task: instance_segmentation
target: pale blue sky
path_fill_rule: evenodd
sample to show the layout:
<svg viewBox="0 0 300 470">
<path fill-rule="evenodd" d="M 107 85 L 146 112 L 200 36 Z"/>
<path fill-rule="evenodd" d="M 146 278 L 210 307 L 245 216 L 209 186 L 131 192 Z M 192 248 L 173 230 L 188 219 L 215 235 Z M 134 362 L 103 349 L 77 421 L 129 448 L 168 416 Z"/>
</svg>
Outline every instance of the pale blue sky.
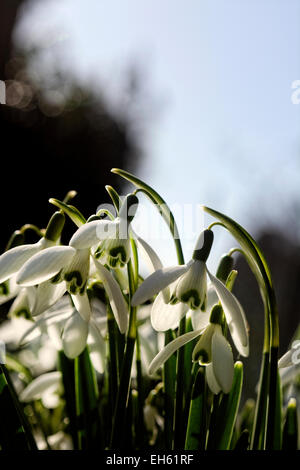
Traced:
<svg viewBox="0 0 300 470">
<path fill-rule="evenodd" d="M 290 201 L 299 197 L 300 177 L 300 107 L 291 103 L 291 83 L 300 78 L 300 2 L 295 0 L 187 0 L 100 0 L 44 0 L 25 13 L 16 36 L 27 47 L 36 43 L 43 46 L 43 68 L 51 67 L 53 59 L 63 68 L 74 70 L 80 79 L 91 84 L 104 83 L 113 102 L 117 89 L 122 89 L 122 75 L 128 65 L 135 62 L 144 68 L 148 89 L 158 110 L 154 120 L 150 119 L 144 144 L 146 156 L 139 169 L 139 175 L 155 187 L 169 203 L 205 204 L 227 213 L 253 231 L 264 217 L 270 223 L 286 223 L 289 219 Z M 190 240 L 185 240 L 185 248 L 190 251 Z M 165 260 L 170 261 L 166 251 Z"/>
</svg>

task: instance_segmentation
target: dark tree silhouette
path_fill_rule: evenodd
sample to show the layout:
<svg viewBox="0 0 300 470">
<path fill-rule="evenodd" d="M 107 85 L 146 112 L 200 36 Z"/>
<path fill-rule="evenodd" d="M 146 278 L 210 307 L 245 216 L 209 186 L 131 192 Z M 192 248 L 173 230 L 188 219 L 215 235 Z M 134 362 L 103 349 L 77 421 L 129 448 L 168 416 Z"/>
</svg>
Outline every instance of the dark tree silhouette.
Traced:
<svg viewBox="0 0 300 470">
<path fill-rule="evenodd" d="M 44 227 L 53 209 L 48 203 L 49 196 L 62 199 L 68 190 L 74 189 L 79 193 L 74 203 L 86 214 L 92 213 L 100 203 L 108 200 L 104 185 L 111 184 L 120 190 L 121 180 L 108 172 L 112 166 L 134 169 L 140 149 L 131 130 L 132 123 L 126 114 L 110 111 L 102 99 L 79 86 L 71 77 L 60 77 L 61 81 L 68 80 L 73 81 L 65 103 L 61 109 L 43 96 L 43 90 L 37 87 L 26 73 L 27 58 L 18 56 L 14 50 L 12 42 L 12 35 L 19 9 L 25 1 L 2 0 L 0 4 L 0 79 L 5 80 L 7 85 L 7 105 L 0 105 L 1 152 L 1 173 L 2 179 L 0 189 L 2 222 L 0 243 L 2 250 L 12 231 L 27 223 L 33 223 Z"/>
</svg>

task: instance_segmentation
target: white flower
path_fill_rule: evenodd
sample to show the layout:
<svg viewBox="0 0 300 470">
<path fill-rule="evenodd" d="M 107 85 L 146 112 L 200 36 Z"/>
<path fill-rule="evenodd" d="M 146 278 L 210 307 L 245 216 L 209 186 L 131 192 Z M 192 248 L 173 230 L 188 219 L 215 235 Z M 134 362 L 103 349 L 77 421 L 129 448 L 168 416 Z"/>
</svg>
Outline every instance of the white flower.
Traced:
<svg viewBox="0 0 300 470">
<path fill-rule="evenodd" d="M 3 253 L 0 257 L 0 283 L 5 282 L 18 272 L 27 261 L 33 256 L 40 251 L 54 244 L 54 242 L 45 238 L 41 238 L 37 243 L 33 244 L 27 244 L 14 247 L 10 249 Z"/>
<path fill-rule="evenodd" d="M 118 217 L 114 220 L 94 220 L 85 224 L 78 229 L 70 240 L 70 246 L 79 249 L 83 249 L 96 247 L 94 254 L 97 259 L 101 259 L 103 264 L 107 264 L 113 268 L 125 266 L 129 261 L 131 254 L 129 231 L 130 225 L 135 213 L 138 201 L 137 197 L 130 193 L 125 199 L 121 207 Z"/>
<path fill-rule="evenodd" d="M 206 309 L 208 293 L 210 297 L 209 303 L 216 298 L 221 302 L 231 335 L 240 354 L 247 356 L 249 347 L 248 340 L 247 324 L 243 310 L 239 302 L 220 280 L 210 273 L 206 265 L 206 261 L 212 245 L 213 235 L 211 230 L 205 230 L 199 238 L 191 261 L 185 265 L 176 266 L 167 268 L 159 268 L 153 273 L 139 286 L 132 299 L 132 305 L 139 305 L 158 294 L 152 308 L 151 315 L 151 321 L 154 328 L 158 331 L 165 331 L 178 325 L 179 320 L 187 313 L 188 307 L 197 312 L 198 317 Z M 211 283 L 207 289 L 207 274 Z M 166 301 L 166 289 L 170 289 L 167 295 Z M 195 322 L 195 316 L 191 315 Z"/>
<path fill-rule="evenodd" d="M 61 296 L 64 294 L 65 290 L 69 290 L 76 308 L 84 319 L 88 321 L 91 315 L 90 306 L 85 289 L 89 272 L 89 263 L 90 255 L 89 250 L 77 250 L 69 246 L 55 246 L 46 249 L 32 257 L 27 261 L 19 272 L 16 281 L 19 285 L 28 287 L 37 285 L 41 286 L 41 284 L 51 280 L 52 284 L 64 282 L 60 292 Z"/>
<path fill-rule="evenodd" d="M 41 399 L 44 406 L 48 408 L 55 408 L 59 405 L 60 401 L 59 395 L 62 390 L 62 379 L 61 372 L 57 371 L 43 374 L 38 377 L 31 382 L 21 393 L 19 397 L 21 401 L 27 403 L 36 400 Z"/>
<path fill-rule="evenodd" d="M 36 336 L 36 330 L 47 334 L 58 351 L 63 350 L 66 356 L 73 359 L 82 353 L 88 344 L 92 362 L 96 370 L 101 373 L 104 371 L 105 348 L 105 334 L 104 330 L 106 321 L 105 317 L 106 313 L 104 304 L 99 300 L 92 301 L 92 316 L 88 322 L 83 319 L 71 304 L 67 296 L 64 296 L 55 306 L 51 308 L 38 318 L 36 322 L 28 328 L 20 340 L 20 344 L 29 341 Z"/>
<path fill-rule="evenodd" d="M 200 338 L 194 348 L 192 357 L 194 361 L 206 366 L 206 375 L 208 384 L 213 393 L 218 394 L 221 390 L 225 393 L 229 393 L 232 385 L 234 366 L 232 351 L 230 345 L 224 336 L 221 327 L 223 312 L 221 305 L 215 305 L 211 311 L 201 312 L 196 318 L 197 330 L 189 332 L 180 336 L 166 345 L 154 358 L 149 367 L 149 374 L 151 375 L 181 347 L 200 336 Z M 237 350 L 244 356 L 248 356 L 248 347 L 239 349 L 241 345 L 238 335 L 233 338 Z"/>
</svg>

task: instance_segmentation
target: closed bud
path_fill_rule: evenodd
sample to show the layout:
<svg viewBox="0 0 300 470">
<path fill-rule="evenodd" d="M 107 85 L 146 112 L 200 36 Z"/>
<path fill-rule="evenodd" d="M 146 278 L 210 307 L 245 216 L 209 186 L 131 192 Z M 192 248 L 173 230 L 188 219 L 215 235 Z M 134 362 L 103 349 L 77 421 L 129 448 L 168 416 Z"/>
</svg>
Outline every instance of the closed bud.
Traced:
<svg viewBox="0 0 300 470">
<path fill-rule="evenodd" d="M 60 211 L 56 211 L 52 216 L 50 220 L 46 229 L 45 236 L 46 239 L 52 241 L 57 241 L 61 234 L 65 222 L 65 218 L 64 214 Z"/>
<path fill-rule="evenodd" d="M 226 282 L 227 278 L 233 267 L 234 261 L 232 256 L 228 255 L 223 255 L 218 266 L 216 276 L 218 279 L 224 283 Z"/>
<path fill-rule="evenodd" d="M 196 244 L 196 246 L 193 255 L 193 259 L 196 260 L 206 262 L 210 253 L 214 237 L 213 231 L 209 230 L 204 230 L 200 235 Z"/>
</svg>

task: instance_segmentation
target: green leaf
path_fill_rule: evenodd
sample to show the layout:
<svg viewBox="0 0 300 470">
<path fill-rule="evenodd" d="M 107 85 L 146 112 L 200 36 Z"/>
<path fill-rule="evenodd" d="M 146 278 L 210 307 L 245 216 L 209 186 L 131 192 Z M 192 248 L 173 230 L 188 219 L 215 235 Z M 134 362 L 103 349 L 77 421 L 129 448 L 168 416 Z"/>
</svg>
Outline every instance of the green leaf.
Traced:
<svg viewBox="0 0 300 470">
<path fill-rule="evenodd" d="M 296 398 L 290 398 L 287 408 L 286 417 L 283 433 L 283 441 L 282 450 L 297 450 L 298 440 L 298 428 L 297 407 Z"/>
<path fill-rule="evenodd" d="M 0 424 L 0 445 L 2 450 L 36 450 L 36 446 L 32 436 L 29 424 L 25 421 L 26 419 L 21 406 L 17 399 L 17 397 L 8 376 L 5 366 L 0 364 L 0 417 L 1 415 Z"/>
<path fill-rule="evenodd" d="M 205 371 L 205 367 L 200 367 L 198 370 L 193 387 L 190 405 L 189 417 L 188 422 L 185 445 L 185 450 L 204 450 L 206 438 L 206 392 Z"/>
<path fill-rule="evenodd" d="M 257 280 L 264 305 L 265 311 L 265 318 L 264 347 L 259 386 L 254 426 L 252 437 L 251 449 L 260 449 L 262 444 L 263 436 L 266 429 L 266 447 L 273 448 L 275 441 L 275 427 L 277 384 L 277 369 L 279 338 L 279 329 L 277 305 L 270 272 L 265 257 L 255 241 L 246 230 L 232 219 L 225 215 L 212 209 L 203 206 L 203 210 L 219 220 L 224 227 L 234 236 L 241 246 L 247 261 Z"/>
<path fill-rule="evenodd" d="M 95 372 L 91 363 L 89 355 L 88 348 L 86 348 L 75 360 L 75 381 L 76 403 L 77 424 L 79 449 L 83 450 L 99 448 L 98 436 L 99 428 L 99 415 L 97 407 L 98 390 L 96 381 Z"/>
<path fill-rule="evenodd" d="M 68 215 L 70 218 L 75 224 L 78 227 L 86 223 L 86 220 L 79 210 L 75 207 L 71 205 L 65 204 L 65 203 L 54 198 L 50 198 L 52 199 L 49 199 L 49 202 L 54 205 L 61 209 L 64 213 Z"/>
<path fill-rule="evenodd" d="M 229 394 L 224 394 L 219 408 L 218 417 L 218 424 L 216 443 L 216 450 L 228 450 L 230 447 L 239 406 L 241 395 L 243 380 L 243 364 L 239 361 L 235 363 L 234 370 L 234 376 L 232 388 Z"/>
</svg>

